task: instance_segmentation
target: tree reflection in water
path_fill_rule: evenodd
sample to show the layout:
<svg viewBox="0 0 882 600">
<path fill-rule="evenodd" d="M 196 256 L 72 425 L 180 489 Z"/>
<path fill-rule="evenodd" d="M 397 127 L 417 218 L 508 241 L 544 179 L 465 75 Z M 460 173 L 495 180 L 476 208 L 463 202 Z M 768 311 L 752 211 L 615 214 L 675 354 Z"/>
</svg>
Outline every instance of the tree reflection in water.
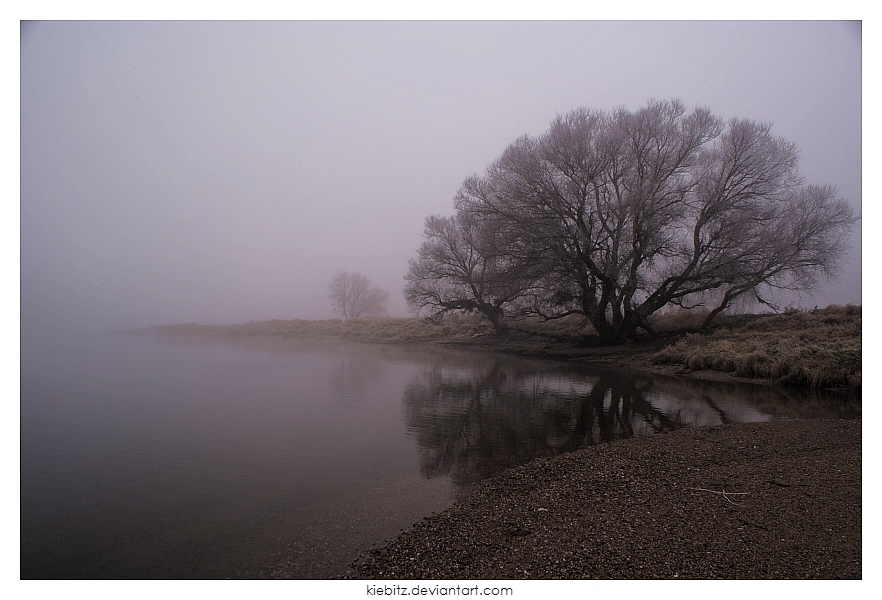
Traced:
<svg viewBox="0 0 882 600">
<path fill-rule="evenodd" d="M 408 383 L 403 400 L 406 425 L 417 441 L 421 456 L 421 472 L 424 477 L 450 476 L 457 485 L 466 487 L 502 470 L 525 463 L 535 458 L 567 452 L 586 446 L 639 435 L 667 432 L 678 428 L 766 420 L 779 416 L 800 416 L 807 404 L 812 416 L 859 417 L 860 405 L 849 404 L 840 397 L 817 397 L 824 393 L 765 386 L 695 381 L 607 371 L 588 375 L 572 371 L 552 370 L 504 359 L 491 359 L 485 364 L 468 368 L 434 365 Z M 822 406 L 828 414 L 816 414 Z"/>
</svg>

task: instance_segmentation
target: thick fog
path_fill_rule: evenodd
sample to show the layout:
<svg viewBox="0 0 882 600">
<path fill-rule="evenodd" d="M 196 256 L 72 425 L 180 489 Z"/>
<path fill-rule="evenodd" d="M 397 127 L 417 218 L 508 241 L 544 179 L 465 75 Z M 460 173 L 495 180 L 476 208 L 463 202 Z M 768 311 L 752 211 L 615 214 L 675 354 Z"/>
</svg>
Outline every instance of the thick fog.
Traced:
<svg viewBox="0 0 882 600">
<path fill-rule="evenodd" d="M 749 118 L 774 124 L 773 131 L 798 145 L 807 183 L 830 183 L 861 210 L 861 24 L 830 22 L 35 22 L 21 25 L 21 320 L 98 331 L 187 322 L 226 324 L 274 318 L 330 318 L 327 286 L 336 270 L 360 271 L 389 292 L 389 314 L 408 315 L 402 294 L 407 262 L 420 244 L 424 220 L 429 214 L 451 214 L 453 196 L 465 177 L 481 171 L 521 134 L 540 135 L 556 115 L 582 106 L 595 109 L 638 108 L 651 99 L 680 98 L 688 107 L 707 106 L 716 116 Z M 861 302 L 860 224 L 838 281 L 792 301 L 803 306 Z"/>
</svg>

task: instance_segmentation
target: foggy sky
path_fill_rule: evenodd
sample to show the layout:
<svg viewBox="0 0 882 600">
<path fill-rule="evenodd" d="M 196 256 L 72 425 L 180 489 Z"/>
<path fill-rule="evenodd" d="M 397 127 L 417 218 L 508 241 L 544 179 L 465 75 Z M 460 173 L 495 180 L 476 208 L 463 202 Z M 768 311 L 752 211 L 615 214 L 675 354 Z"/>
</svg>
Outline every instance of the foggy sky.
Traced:
<svg viewBox="0 0 882 600">
<path fill-rule="evenodd" d="M 720 118 L 743 117 L 774 124 L 773 132 L 797 144 L 807 183 L 832 184 L 861 211 L 861 24 L 837 22 L 40 22 L 23 24 L 21 39 L 21 320 L 103 331 L 184 322 L 225 324 L 274 318 L 330 318 L 327 286 L 336 270 L 361 271 L 390 293 L 390 314 L 407 315 L 402 293 L 407 263 L 421 242 L 424 219 L 431 214 L 453 214 L 452 197 L 466 176 L 482 172 L 518 135 L 541 135 L 556 115 L 580 107 L 609 110 L 622 105 L 635 110 L 651 99 L 680 98 L 688 107 L 706 106 Z M 860 224 L 838 281 L 796 301 L 803 306 L 861 303 Z"/>
</svg>

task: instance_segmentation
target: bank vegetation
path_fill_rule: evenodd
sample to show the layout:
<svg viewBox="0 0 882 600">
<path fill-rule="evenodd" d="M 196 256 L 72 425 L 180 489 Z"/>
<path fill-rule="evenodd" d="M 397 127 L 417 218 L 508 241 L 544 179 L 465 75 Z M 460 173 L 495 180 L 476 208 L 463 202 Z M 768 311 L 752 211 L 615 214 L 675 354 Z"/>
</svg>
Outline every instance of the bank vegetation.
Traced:
<svg viewBox="0 0 882 600">
<path fill-rule="evenodd" d="M 333 339 L 365 343 L 459 345 L 482 350 L 577 362 L 604 359 L 609 367 L 618 364 L 630 368 L 665 369 L 680 376 L 691 376 L 697 373 L 716 372 L 739 378 L 758 379 L 779 384 L 861 390 L 861 306 L 849 305 L 806 311 L 791 311 L 781 314 L 742 314 L 717 316 L 715 327 L 709 330 L 700 329 L 706 315 L 699 310 L 681 310 L 651 316 L 654 333 L 616 346 L 607 345 L 586 321 L 575 317 L 552 321 L 524 319 L 513 323 L 506 335 L 498 336 L 484 319 L 475 316 L 452 315 L 439 322 L 416 318 L 390 318 L 307 320 L 274 320 L 226 326 L 188 324 L 159 326 L 147 330 L 148 334 L 177 336 L 190 335 L 226 338 L 260 337 Z"/>
<path fill-rule="evenodd" d="M 845 307 L 831 306 L 821 310 L 761 317 L 733 328 L 721 327 L 706 335 L 688 334 L 677 342 L 664 348 L 653 357 L 653 363 L 680 365 L 692 371 L 710 370 L 728 373 L 738 377 L 771 379 L 778 383 L 816 387 L 841 387 L 855 389 L 861 389 L 861 306 L 850 305 Z"/>
</svg>

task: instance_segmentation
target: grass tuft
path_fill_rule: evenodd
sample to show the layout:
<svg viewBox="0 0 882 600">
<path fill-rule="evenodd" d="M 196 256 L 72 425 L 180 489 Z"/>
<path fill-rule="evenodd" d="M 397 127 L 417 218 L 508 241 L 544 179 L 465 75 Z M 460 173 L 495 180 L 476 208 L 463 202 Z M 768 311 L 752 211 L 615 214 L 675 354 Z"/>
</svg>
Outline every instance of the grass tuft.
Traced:
<svg viewBox="0 0 882 600">
<path fill-rule="evenodd" d="M 843 306 L 832 306 L 819 310 L 761 317 L 736 328 L 722 327 L 707 335 L 690 334 L 654 355 L 653 363 L 682 365 L 691 370 L 710 370 L 726 372 L 741 377 L 772 379 L 782 384 L 805 385 L 816 388 L 838 387 L 861 390 L 861 306 Z"/>
</svg>

